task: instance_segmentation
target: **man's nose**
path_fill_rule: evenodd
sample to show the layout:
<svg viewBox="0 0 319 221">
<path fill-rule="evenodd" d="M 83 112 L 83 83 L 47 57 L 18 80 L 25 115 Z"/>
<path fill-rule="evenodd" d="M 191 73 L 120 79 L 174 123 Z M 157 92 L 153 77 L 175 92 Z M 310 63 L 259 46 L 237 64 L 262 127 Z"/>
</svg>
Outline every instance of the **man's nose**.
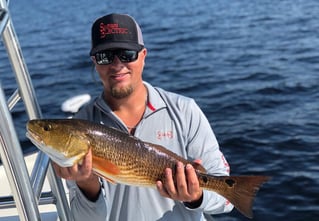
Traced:
<svg viewBox="0 0 319 221">
<path fill-rule="evenodd" d="M 123 62 L 116 56 L 118 55 L 115 55 L 112 63 L 109 65 L 111 69 L 113 69 L 117 71 L 121 70 L 124 66 Z"/>
<path fill-rule="evenodd" d="M 114 55 L 114 58 L 112 64 L 117 65 L 118 64 L 122 64 L 121 60 L 118 58 L 118 55 Z"/>
</svg>

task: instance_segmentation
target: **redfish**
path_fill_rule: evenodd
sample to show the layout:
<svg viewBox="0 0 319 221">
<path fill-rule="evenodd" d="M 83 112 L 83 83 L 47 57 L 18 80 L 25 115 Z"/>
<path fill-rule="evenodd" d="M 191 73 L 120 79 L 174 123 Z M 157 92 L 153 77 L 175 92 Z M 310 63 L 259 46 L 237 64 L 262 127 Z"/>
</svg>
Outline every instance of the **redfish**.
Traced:
<svg viewBox="0 0 319 221">
<path fill-rule="evenodd" d="M 92 164 L 94 172 L 98 175 L 114 183 L 120 183 L 128 185 L 151 187 L 155 187 L 158 180 L 165 182 L 164 168 L 170 168 L 174 171 L 178 160 L 184 164 L 192 164 L 196 171 L 201 188 L 218 193 L 227 199 L 245 216 L 252 218 L 252 207 L 255 196 L 261 185 L 270 178 L 266 176 L 216 176 L 206 173 L 204 168 L 199 164 L 194 163 L 183 158 L 162 146 L 146 142 L 119 130 L 85 120 L 73 119 L 39 119 L 37 120 L 30 120 L 27 124 L 27 136 L 38 148 L 44 152 L 55 162 L 63 167 L 68 167 L 80 162 L 88 152 L 91 147 L 92 151 Z"/>
</svg>

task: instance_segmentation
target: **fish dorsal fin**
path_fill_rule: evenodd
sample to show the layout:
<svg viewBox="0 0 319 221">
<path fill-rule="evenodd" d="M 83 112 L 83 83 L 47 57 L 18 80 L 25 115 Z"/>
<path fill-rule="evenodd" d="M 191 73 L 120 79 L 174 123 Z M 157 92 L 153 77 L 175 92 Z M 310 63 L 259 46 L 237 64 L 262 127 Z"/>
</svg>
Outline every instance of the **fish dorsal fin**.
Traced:
<svg viewBox="0 0 319 221">
<path fill-rule="evenodd" d="M 205 168 L 200 164 L 195 162 L 191 162 L 191 164 L 194 168 L 194 169 L 199 171 L 203 173 L 206 173 L 207 172 Z"/>
<path fill-rule="evenodd" d="M 120 173 L 120 170 L 116 165 L 109 161 L 99 157 L 93 155 L 92 158 L 92 164 L 94 172 L 99 176 L 100 176 L 104 178 L 110 182 L 114 184 L 117 183 L 110 177 L 114 177 Z"/>
<path fill-rule="evenodd" d="M 164 147 L 160 145 L 155 144 L 146 142 L 144 142 L 146 146 L 146 147 L 156 149 L 158 152 L 166 154 L 173 158 L 174 158 L 178 161 L 182 162 L 184 165 L 189 164 L 191 164 L 194 168 L 194 169 L 205 173 L 206 171 L 206 170 L 201 164 L 187 160 L 184 158 L 171 151 Z"/>
<path fill-rule="evenodd" d="M 122 135 L 130 137 L 130 138 L 135 140 L 137 141 L 141 141 L 141 140 L 133 135 L 132 135 L 127 132 L 115 127 L 111 126 L 107 126 L 103 124 L 101 124 L 105 127 L 107 127 L 107 128 L 112 130 Z"/>
<path fill-rule="evenodd" d="M 124 131 L 118 128 L 111 126 L 107 126 L 103 124 L 102 125 L 109 128 L 110 129 L 124 134 L 125 133 L 126 134 Z"/>
</svg>

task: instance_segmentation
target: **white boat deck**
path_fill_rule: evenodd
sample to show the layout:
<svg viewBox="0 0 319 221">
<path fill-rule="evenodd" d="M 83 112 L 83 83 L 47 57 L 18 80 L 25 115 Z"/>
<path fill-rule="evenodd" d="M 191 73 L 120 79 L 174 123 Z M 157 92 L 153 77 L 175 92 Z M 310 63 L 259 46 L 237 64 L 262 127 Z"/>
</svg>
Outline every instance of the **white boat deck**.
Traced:
<svg viewBox="0 0 319 221">
<path fill-rule="evenodd" d="M 57 221 L 59 220 L 56 209 L 56 205 L 52 204 L 47 204 L 49 205 L 41 205 L 40 204 L 39 209 L 41 216 L 41 220 L 52 221 Z M 6 177 L 6 174 L 4 170 L 4 168 L 1 164 L 0 169 L 0 197 L 7 196 L 12 196 L 12 192 L 10 186 Z M 1 209 L 0 212 L 0 221 L 20 221 L 19 217 L 18 212 L 16 208 L 10 208 L 6 209 Z M 24 157 L 25 158 L 26 164 L 30 175 L 31 172 L 37 155 L 36 153 Z M 44 193 L 50 191 L 50 187 L 48 182 L 46 178 L 44 185 L 43 189 Z M 66 191 L 67 191 L 64 180 L 63 182 L 64 186 Z"/>
</svg>

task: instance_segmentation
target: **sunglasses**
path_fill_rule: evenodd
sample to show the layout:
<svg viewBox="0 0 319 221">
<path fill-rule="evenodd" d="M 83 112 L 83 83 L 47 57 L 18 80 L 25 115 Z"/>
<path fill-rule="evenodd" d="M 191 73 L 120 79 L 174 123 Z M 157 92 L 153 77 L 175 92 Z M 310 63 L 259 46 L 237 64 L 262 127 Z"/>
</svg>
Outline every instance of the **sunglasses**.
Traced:
<svg viewBox="0 0 319 221">
<path fill-rule="evenodd" d="M 117 58 L 118 57 L 121 62 L 128 63 L 137 60 L 139 51 L 124 49 L 118 49 L 116 50 L 106 50 L 99 52 L 98 51 L 95 55 L 96 63 L 100 65 L 107 65 L 112 63 L 116 54 Z"/>
</svg>

